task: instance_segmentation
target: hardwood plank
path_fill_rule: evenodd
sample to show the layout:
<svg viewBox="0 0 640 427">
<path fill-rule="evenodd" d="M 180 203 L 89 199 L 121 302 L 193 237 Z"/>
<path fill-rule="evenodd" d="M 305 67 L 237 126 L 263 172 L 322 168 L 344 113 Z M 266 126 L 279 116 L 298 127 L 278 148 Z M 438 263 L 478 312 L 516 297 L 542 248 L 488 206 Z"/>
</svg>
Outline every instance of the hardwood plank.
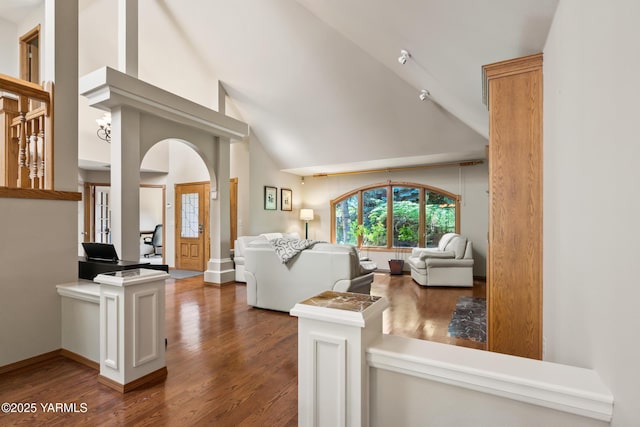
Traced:
<svg viewBox="0 0 640 427">
<path fill-rule="evenodd" d="M 98 372 L 72 360 L 60 356 L 34 367 L 0 375 L 0 402 L 34 402 L 39 406 L 36 413 L 0 414 L 0 425 L 142 425 L 297 426 L 297 319 L 284 313 L 251 308 L 246 305 L 246 287 L 242 284 L 224 287 L 214 287 L 204 284 L 202 276 L 168 281 L 166 288 L 167 377 L 163 383 L 144 385 L 123 395 L 98 382 Z M 463 295 L 484 297 L 485 285 L 479 281 L 474 288 L 422 288 L 408 277 L 376 273 L 372 293 L 386 296 L 392 303 L 384 318 L 385 332 L 411 337 L 482 348 L 484 344 L 447 337 L 447 328 L 458 297 Z M 87 404 L 87 411 L 71 413 L 45 412 L 39 404 L 57 403 Z"/>
</svg>

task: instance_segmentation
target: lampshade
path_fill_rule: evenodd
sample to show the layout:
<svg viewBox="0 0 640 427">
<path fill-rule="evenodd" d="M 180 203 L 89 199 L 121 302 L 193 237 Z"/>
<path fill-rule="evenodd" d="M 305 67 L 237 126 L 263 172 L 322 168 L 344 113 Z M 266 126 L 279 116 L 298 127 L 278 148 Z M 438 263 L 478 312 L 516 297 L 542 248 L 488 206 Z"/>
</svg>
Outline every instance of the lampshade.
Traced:
<svg viewBox="0 0 640 427">
<path fill-rule="evenodd" d="M 314 218 L 314 213 L 313 209 L 301 209 L 300 212 L 300 220 L 309 221 L 313 220 Z"/>
</svg>

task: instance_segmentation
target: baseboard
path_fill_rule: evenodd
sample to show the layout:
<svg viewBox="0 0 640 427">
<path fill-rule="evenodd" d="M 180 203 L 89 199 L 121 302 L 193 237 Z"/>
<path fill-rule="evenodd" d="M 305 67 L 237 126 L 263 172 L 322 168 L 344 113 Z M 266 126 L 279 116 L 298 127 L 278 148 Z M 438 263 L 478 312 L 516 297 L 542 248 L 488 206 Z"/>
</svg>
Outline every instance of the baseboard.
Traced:
<svg viewBox="0 0 640 427">
<path fill-rule="evenodd" d="M 223 283 L 218 283 L 206 282 L 205 280 L 204 284 L 207 286 L 216 287 L 216 288 L 220 288 L 232 285 L 238 284 L 242 284 L 244 283 L 233 281 L 231 281 Z"/>
<path fill-rule="evenodd" d="M 377 269 L 373 272 L 378 273 L 382 273 L 387 274 L 391 276 L 400 276 L 409 275 L 412 273 L 408 270 L 403 270 L 401 274 L 392 274 L 391 275 L 390 270 L 379 269 Z"/>
<path fill-rule="evenodd" d="M 98 376 L 98 382 L 106 386 L 123 394 L 140 387 L 144 385 L 151 385 L 165 380 L 168 372 L 166 366 L 157 370 L 135 380 L 126 384 L 122 384 L 101 375 Z"/>
<path fill-rule="evenodd" d="M 99 363 L 93 361 L 83 356 L 65 349 L 59 349 L 6 365 L 0 367 L 0 375 L 14 371 L 34 369 L 42 364 L 50 361 L 59 357 L 64 357 L 84 365 L 92 369 L 99 371 Z"/>
<path fill-rule="evenodd" d="M 60 355 L 65 357 L 69 359 L 84 365 L 92 369 L 99 371 L 100 369 L 100 364 L 76 353 L 70 351 L 65 349 L 60 349 Z"/>
<path fill-rule="evenodd" d="M 59 349 L 29 358 L 16 362 L 6 365 L 0 367 L 0 375 L 6 373 L 25 369 L 25 370 L 34 368 L 38 365 L 42 363 L 50 361 L 56 358 L 61 356 L 61 350 Z"/>
</svg>

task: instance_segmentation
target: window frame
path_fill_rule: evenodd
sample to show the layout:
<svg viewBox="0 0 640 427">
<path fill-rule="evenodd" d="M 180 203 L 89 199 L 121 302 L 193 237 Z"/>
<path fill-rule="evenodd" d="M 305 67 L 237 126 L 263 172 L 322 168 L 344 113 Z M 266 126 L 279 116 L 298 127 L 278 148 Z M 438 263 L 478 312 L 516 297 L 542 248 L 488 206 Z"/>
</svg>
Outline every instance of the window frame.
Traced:
<svg viewBox="0 0 640 427">
<path fill-rule="evenodd" d="M 358 202 L 357 225 L 363 224 L 363 192 L 386 187 L 387 193 L 387 243 L 386 247 L 374 246 L 362 246 L 362 235 L 358 236 L 356 244 L 357 248 L 365 248 L 370 251 L 389 251 L 410 252 L 411 248 L 393 246 L 393 202 L 393 187 L 417 188 L 419 192 L 419 227 L 418 231 L 419 235 L 419 247 L 425 247 L 426 242 L 425 229 L 425 218 L 426 214 L 425 201 L 425 191 L 434 192 L 455 200 L 455 232 L 460 233 L 460 206 L 461 196 L 433 186 L 411 182 L 395 181 L 388 181 L 361 187 L 343 194 L 334 199 L 330 200 L 331 224 L 331 242 L 336 244 L 336 222 L 335 205 L 356 194 Z"/>
</svg>

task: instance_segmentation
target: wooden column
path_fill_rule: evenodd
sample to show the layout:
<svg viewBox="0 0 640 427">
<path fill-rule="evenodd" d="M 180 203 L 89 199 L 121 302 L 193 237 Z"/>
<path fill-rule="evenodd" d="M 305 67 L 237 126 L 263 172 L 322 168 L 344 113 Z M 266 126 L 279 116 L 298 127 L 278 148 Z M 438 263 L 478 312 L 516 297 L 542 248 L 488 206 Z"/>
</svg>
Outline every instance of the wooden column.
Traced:
<svg viewBox="0 0 640 427">
<path fill-rule="evenodd" d="M 11 124 L 14 118 L 18 116 L 18 101 L 4 96 L 0 98 L 0 131 L 2 135 L 0 150 L 0 186 L 5 187 L 10 187 L 15 188 L 17 184 L 18 168 L 18 145 L 13 135 L 11 128 Z"/>
<path fill-rule="evenodd" d="M 497 352 L 538 359 L 542 358 L 542 181 L 542 108 L 543 104 L 542 53 L 484 66 L 483 72 L 489 110 L 489 242 L 487 296 L 488 312 L 488 350 Z"/>
</svg>

